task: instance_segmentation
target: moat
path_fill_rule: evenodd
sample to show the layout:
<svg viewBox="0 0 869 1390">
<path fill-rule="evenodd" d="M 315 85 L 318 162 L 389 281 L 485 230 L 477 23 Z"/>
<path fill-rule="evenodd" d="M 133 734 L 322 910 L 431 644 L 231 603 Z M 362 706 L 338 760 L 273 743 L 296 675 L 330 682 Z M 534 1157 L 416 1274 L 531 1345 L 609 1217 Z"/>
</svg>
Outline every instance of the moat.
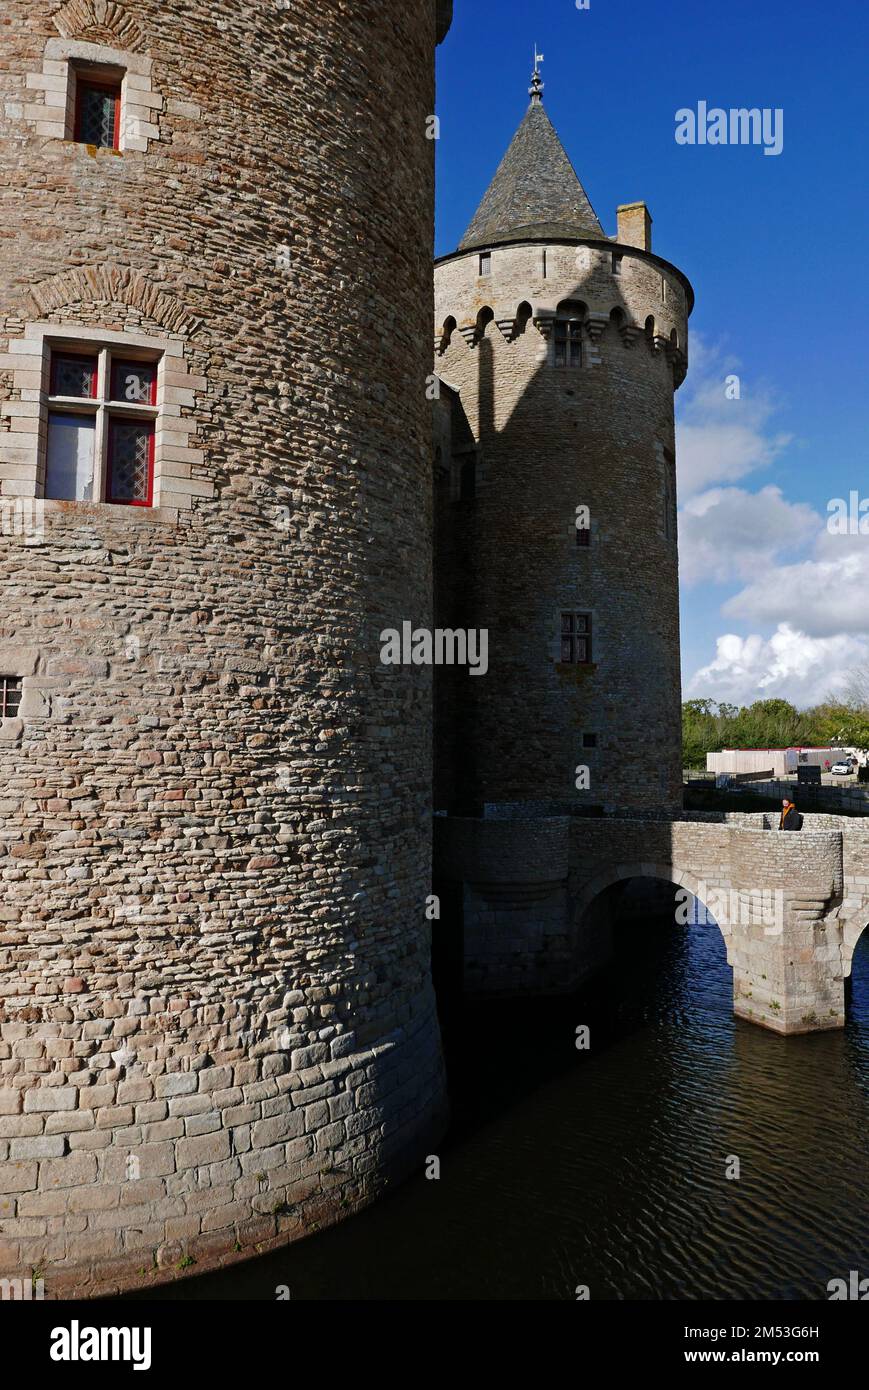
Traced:
<svg viewBox="0 0 869 1390">
<path fill-rule="evenodd" d="M 274 1299 L 281 1284 L 295 1300 L 573 1300 L 578 1285 L 588 1285 L 592 1299 L 827 1299 L 827 1282 L 855 1270 L 869 1276 L 869 1198 L 865 1181 L 869 1135 L 869 932 L 861 938 L 855 958 L 848 1023 L 844 1031 L 782 1038 L 734 1018 L 723 940 L 714 926 L 678 927 L 665 921 L 620 925 L 616 965 L 592 990 L 569 999 L 491 1004 L 445 1018 L 454 1125 L 441 1147 L 441 1180 L 414 1179 L 357 1218 L 268 1256 L 144 1295 L 172 1299 Z M 591 1025 L 591 1051 L 575 1050 L 578 1025 Z M 726 1160 L 735 1154 L 741 1162 L 740 1180 L 724 1179 Z"/>
</svg>

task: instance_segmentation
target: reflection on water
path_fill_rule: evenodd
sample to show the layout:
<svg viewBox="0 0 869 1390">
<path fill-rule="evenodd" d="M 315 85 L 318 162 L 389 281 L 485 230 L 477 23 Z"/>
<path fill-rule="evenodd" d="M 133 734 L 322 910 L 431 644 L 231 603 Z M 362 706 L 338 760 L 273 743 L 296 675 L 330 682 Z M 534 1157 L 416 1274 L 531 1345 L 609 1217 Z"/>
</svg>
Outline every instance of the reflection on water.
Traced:
<svg viewBox="0 0 869 1390">
<path fill-rule="evenodd" d="M 731 975 L 718 929 L 647 923 L 619 927 L 616 966 L 586 994 L 569 1000 L 514 1002 L 479 1007 L 449 1028 L 449 1063 L 455 1123 L 443 1146 L 441 1180 L 413 1179 L 380 1204 L 343 1225 L 245 1265 L 176 1286 L 168 1297 L 274 1299 L 276 1285 L 289 1285 L 293 1299 L 573 1299 L 577 1285 L 589 1285 L 592 1299 L 825 1299 L 827 1282 L 854 1269 L 869 1278 L 869 1198 L 866 1185 L 869 1105 L 869 933 L 863 935 L 855 959 L 851 1017 L 844 1032 L 783 1039 L 731 1017 Z M 583 1022 L 591 1026 L 591 1052 L 576 1051 L 575 1029 Z M 740 1158 L 741 1179 L 725 1180 L 726 1159 Z"/>
</svg>

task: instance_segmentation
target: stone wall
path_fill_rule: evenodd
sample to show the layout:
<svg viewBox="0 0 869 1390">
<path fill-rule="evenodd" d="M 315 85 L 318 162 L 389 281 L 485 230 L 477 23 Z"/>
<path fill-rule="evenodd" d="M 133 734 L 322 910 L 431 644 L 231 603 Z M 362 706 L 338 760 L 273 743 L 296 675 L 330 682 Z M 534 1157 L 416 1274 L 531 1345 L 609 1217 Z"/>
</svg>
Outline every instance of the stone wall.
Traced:
<svg viewBox="0 0 869 1390">
<path fill-rule="evenodd" d="M 430 430 L 424 386 L 429 369 L 434 147 L 425 132 L 432 106 L 436 2 L 267 6 L 235 0 L 176 6 L 159 0 L 4 0 L 0 59 L 0 160 L 6 213 L 0 243 L 0 502 L 30 504 L 28 527 L 0 534 L 0 672 L 24 680 L 21 714 L 0 727 L 0 1274 L 43 1269 L 47 1293 L 110 1291 L 246 1255 L 351 1212 L 422 1156 L 443 1119 L 443 1076 L 429 965 L 431 690 L 424 671 L 379 664 L 379 632 L 406 617 L 429 621 L 431 580 Z M 16 343 L 137 336 L 189 365 L 190 382 L 174 384 L 162 357 L 159 424 L 169 503 L 153 509 L 39 500 L 44 480 L 45 362 L 22 371 Z M 150 99 L 151 120 L 117 152 L 74 143 L 58 129 L 59 36 L 127 62 L 127 101 Z"/>
</svg>

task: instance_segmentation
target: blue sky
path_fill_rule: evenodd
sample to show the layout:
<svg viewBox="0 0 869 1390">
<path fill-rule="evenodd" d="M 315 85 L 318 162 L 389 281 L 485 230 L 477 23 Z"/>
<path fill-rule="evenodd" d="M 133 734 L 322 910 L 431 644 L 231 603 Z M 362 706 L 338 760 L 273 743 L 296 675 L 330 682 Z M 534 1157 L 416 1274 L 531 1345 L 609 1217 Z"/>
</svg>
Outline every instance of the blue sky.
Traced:
<svg viewBox="0 0 869 1390">
<path fill-rule="evenodd" d="M 616 205 L 645 198 L 654 217 L 653 248 L 690 276 L 698 299 L 690 323 L 691 369 L 677 399 L 684 693 L 742 702 L 777 695 L 807 705 L 844 686 L 852 672 L 869 666 L 869 536 L 830 534 L 827 525 L 830 499 L 869 496 L 869 382 L 867 378 L 869 195 L 867 191 L 869 16 L 858 0 L 812 3 L 808 0 L 734 0 L 723 6 L 677 4 L 674 0 L 592 0 L 588 11 L 567 0 L 455 0 L 454 25 L 438 56 L 438 255 L 454 250 L 526 108 L 534 43 L 544 55 L 545 105 L 608 234 L 614 234 Z M 782 108 L 783 153 L 766 156 L 760 146 L 677 145 L 675 112 L 704 100 L 711 107 Z M 734 372 L 740 377 L 740 400 L 726 400 L 723 379 Z"/>
</svg>

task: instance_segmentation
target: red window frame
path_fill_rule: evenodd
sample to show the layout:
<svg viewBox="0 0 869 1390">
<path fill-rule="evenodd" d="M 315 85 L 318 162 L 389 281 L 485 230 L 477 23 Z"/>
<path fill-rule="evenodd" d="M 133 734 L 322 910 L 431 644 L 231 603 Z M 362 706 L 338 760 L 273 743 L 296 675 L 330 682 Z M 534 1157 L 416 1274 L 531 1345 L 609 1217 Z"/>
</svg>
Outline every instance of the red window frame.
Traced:
<svg viewBox="0 0 869 1390">
<path fill-rule="evenodd" d="M 54 348 L 51 353 L 50 376 L 50 396 L 58 396 L 57 385 L 57 373 L 60 360 L 81 362 L 90 364 L 91 372 L 91 386 L 89 395 L 80 397 L 64 397 L 68 399 L 95 400 L 97 396 L 98 368 L 98 356 L 88 353 L 82 353 Z"/>
<path fill-rule="evenodd" d="M 86 90 L 95 90 L 111 93 L 114 98 L 114 115 L 113 144 L 110 148 L 119 151 L 122 83 L 91 80 L 87 76 L 77 75 L 76 80 L 76 93 L 74 135 L 75 142 L 86 143 L 82 138 L 82 93 Z"/>
<path fill-rule="evenodd" d="M 151 507 L 153 503 L 154 468 L 155 458 L 155 420 L 117 415 L 109 418 L 108 429 L 105 502 L 117 505 L 144 506 Z M 113 459 L 115 443 L 115 430 L 117 425 L 136 423 L 149 427 L 148 487 L 146 499 L 117 498 L 113 496 Z"/>
<path fill-rule="evenodd" d="M 127 402 L 127 404 L 136 405 L 156 406 L 157 388 L 157 363 L 150 361 L 138 361 L 112 358 L 110 366 L 110 402 L 115 403 L 121 403 L 125 402 L 125 397 L 116 393 L 116 374 L 135 369 L 147 368 L 153 372 L 149 399 L 145 401 Z"/>
</svg>

